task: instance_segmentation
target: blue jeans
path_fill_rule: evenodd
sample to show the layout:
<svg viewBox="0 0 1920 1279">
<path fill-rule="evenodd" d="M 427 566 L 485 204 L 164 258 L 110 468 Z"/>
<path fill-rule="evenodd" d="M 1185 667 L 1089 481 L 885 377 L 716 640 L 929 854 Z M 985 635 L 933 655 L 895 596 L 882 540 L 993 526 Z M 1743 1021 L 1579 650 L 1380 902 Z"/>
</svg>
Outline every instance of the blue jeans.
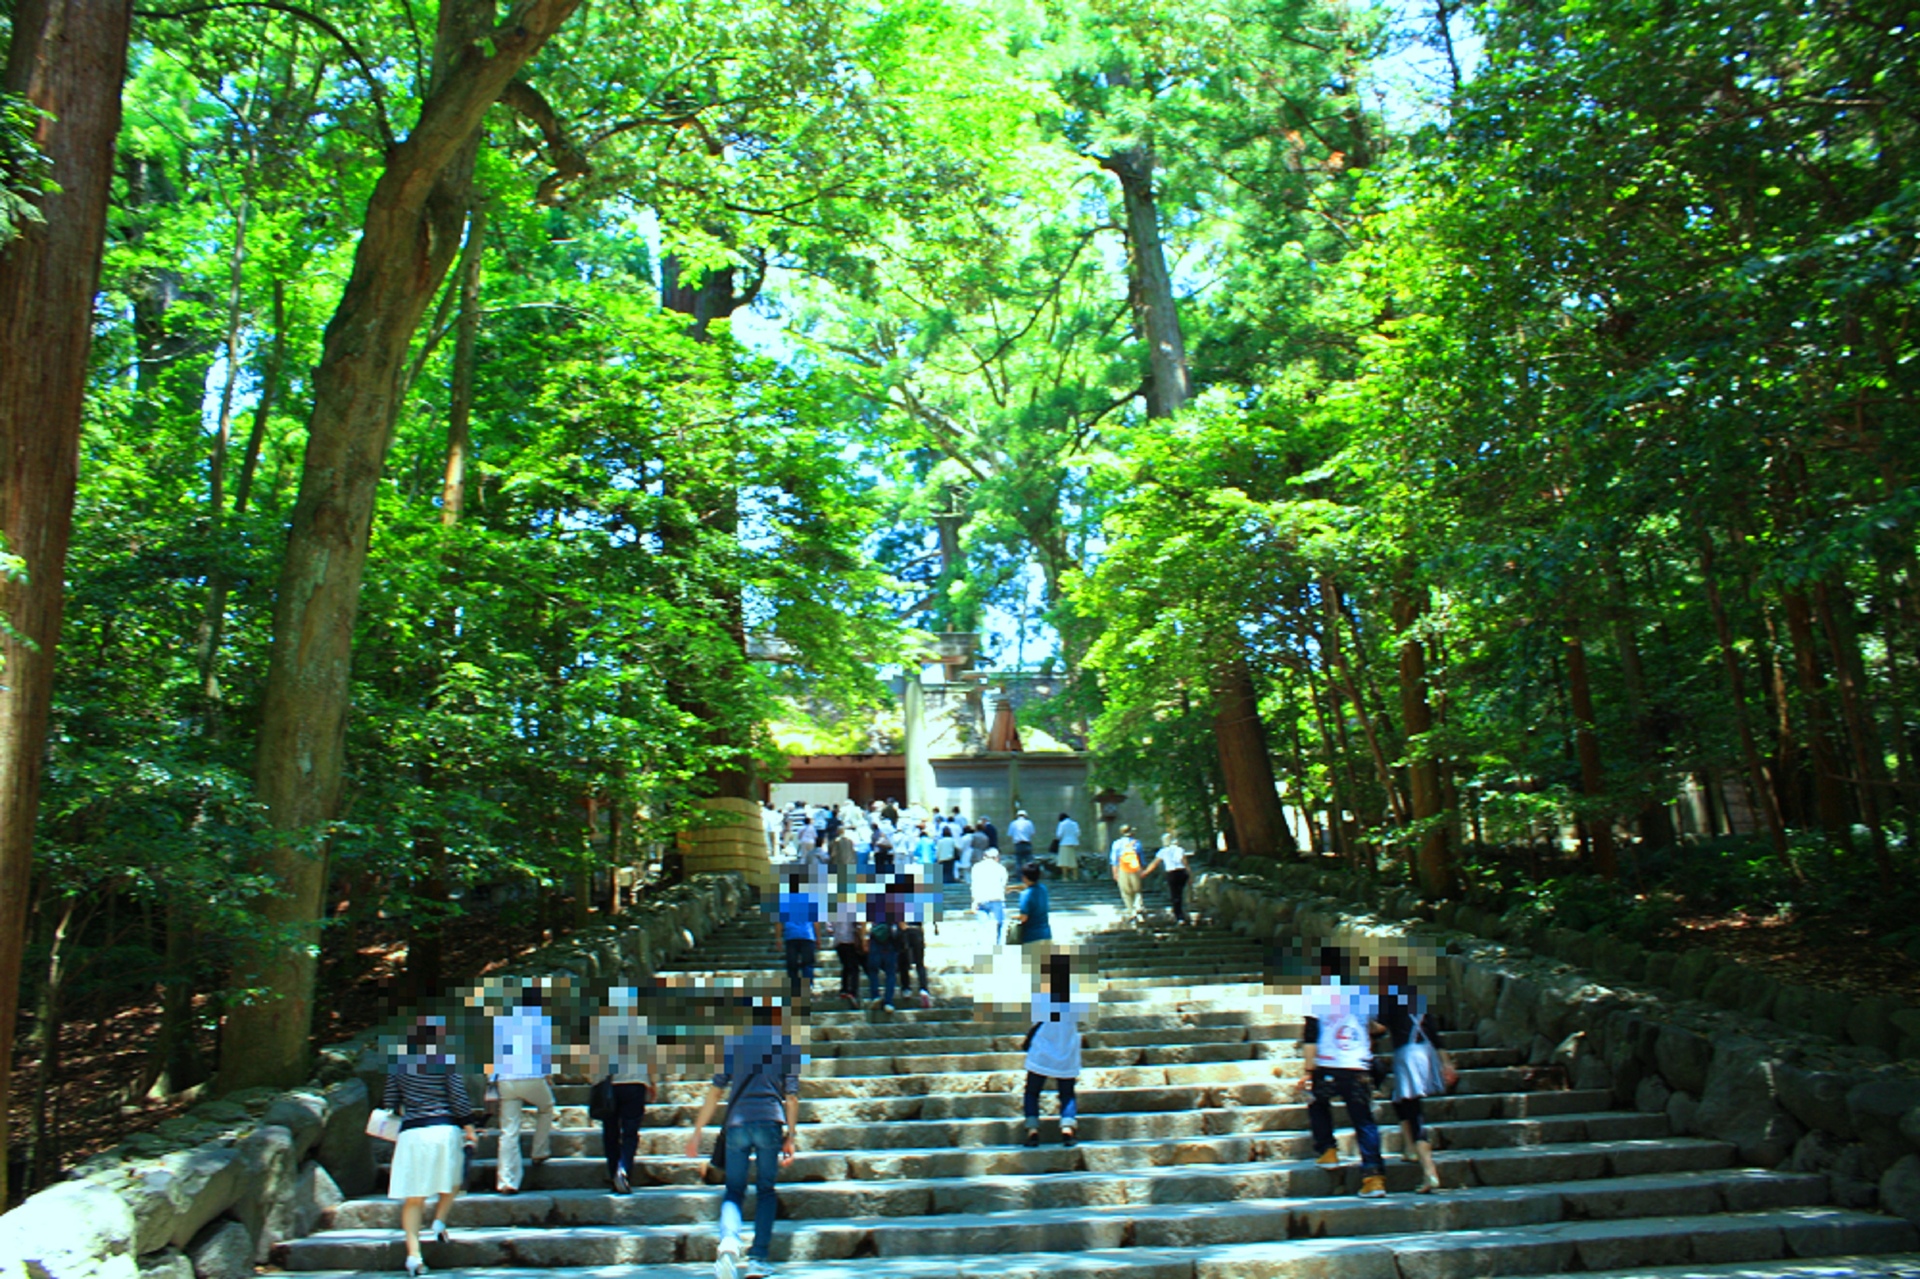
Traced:
<svg viewBox="0 0 1920 1279">
<path fill-rule="evenodd" d="M 990 901 L 978 905 L 977 910 L 992 919 L 995 925 L 994 944 L 999 945 L 1004 937 L 1006 912 L 1004 901 Z"/>
<path fill-rule="evenodd" d="M 1367 1070 L 1318 1068 L 1314 1071 L 1308 1115 L 1315 1153 L 1322 1154 L 1335 1148 L 1332 1104 L 1336 1097 L 1344 1101 L 1355 1132 L 1363 1172 L 1371 1175 L 1384 1173 L 1379 1134 L 1371 1109 L 1372 1082 Z"/>
<path fill-rule="evenodd" d="M 613 1088 L 613 1111 L 602 1123 L 603 1146 L 609 1178 L 618 1170 L 632 1175 L 640 1128 L 644 1121 L 648 1089 L 645 1084 L 616 1082 Z"/>
<path fill-rule="evenodd" d="M 770 1250 L 777 1210 L 775 1185 L 778 1172 L 783 1130 L 782 1123 L 761 1121 L 729 1126 L 724 1129 L 727 1153 L 726 1178 L 720 1225 L 722 1240 L 737 1237 L 741 1228 L 747 1184 L 749 1156 L 754 1160 L 756 1202 L 753 1241 L 749 1251 L 751 1257 L 764 1261 L 770 1260 Z"/>
<path fill-rule="evenodd" d="M 815 975 L 817 958 L 817 942 L 812 939 L 786 938 L 784 942 L 786 968 L 789 979 L 791 992 L 796 996 L 811 993 Z"/>
<path fill-rule="evenodd" d="M 879 999 L 880 979 L 884 975 L 884 1002 L 890 1004 L 894 1002 L 897 976 L 898 950 L 896 943 L 890 939 L 886 941 L 870 941 L 867 959 L 870 999 Z"/>
</svg>

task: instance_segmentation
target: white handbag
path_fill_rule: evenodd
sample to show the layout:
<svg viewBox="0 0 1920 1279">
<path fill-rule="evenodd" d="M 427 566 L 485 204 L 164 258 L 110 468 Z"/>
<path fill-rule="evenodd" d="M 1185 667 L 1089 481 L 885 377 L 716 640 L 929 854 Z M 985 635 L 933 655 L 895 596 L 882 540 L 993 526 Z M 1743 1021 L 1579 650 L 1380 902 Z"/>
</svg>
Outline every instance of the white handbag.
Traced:
<svg viewBox="0 0 1920 1279">
<path fill-rule="evenodd" d="M 382 1108 L 371 1111 L 365 1130 L 368 1135 L 381 1140 L 395 1142 L 401 1131 L 401 1117 L 389 1109 Z"/>
</svg>

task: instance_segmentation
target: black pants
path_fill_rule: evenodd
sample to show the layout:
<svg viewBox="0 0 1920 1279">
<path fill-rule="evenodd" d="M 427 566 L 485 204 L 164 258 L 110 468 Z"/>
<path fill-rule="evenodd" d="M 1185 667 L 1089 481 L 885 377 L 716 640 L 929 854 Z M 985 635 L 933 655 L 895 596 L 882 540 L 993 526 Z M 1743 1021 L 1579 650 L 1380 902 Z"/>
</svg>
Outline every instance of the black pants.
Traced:
<svg viewBox="0 0 1920 1279">
<path fill-rule="evenodd" d="M 798 995 L 810 993 L 817 963 L 817 941 L 806 939 L 788 938 L 785 942 L 785 960 L 792 993 Z"/>
<path fill-rule="evenodd" d="M 859 946 L 855 943 L 836 943 L 835 950 L 841 965 L 840 990 L 843 995 L 856 999 L 859 995 L 859 979 L 863 966 L 863 962 Z"/>
<path fill-rule="evenodd" d="M 923 925 L 909 924 L 902 929 L 898 944 L 898 962 L 900 983 L 903 991 L 928 990 L 928 972 L 926 964 L 926 941 Z M 917 969 L 919 981 L 917 987 L 912 980 L 912 971 Z"/>
<path fill-rule="evenodd" d="M 1423 1099 L 1418 1096 L 1402 1099 L 1395 1099 L 1392 1104 L 1399 1120 L 1408 1127 L 1413 1141 L 1418 1142 L 1426 1140 L 1426 1131 L 1424 1127 Z"/>
<path fill-rule="evenodd" d="M 612 1111 L 602 1122 L 603 1145 L 609 1178 L 618 1170 L 624 1170 L 631 1178 L 640 1129 L 644 1118 L 648 1089 L 644 1083 L 614 1083 Z"/>
<path fill-rule="evenodd" d="M 1176 920 L 1184 923 L 1187 919 L 1184 903 L 1185 892 L 1190 878 L 1190 872 L 1184 868 L 1167 872 L 1167 881 L 1170 893 L 1173 914 Z"/>
<path fill-rule="evenodd" d="M 1373 1117 L 1371 1105 L 1372 1083 L 1368 1070 L 1319 1068 L 1314 1071 L 1308 1117 L 1316 1155 L 1335 1148 L 1332 1103 L 1337 1099 L 1344 1102 L 1355 1133 L 1363 1172 L 1376 1175 L 1383 1171 L 1379 1133 Z"/>
</svg>

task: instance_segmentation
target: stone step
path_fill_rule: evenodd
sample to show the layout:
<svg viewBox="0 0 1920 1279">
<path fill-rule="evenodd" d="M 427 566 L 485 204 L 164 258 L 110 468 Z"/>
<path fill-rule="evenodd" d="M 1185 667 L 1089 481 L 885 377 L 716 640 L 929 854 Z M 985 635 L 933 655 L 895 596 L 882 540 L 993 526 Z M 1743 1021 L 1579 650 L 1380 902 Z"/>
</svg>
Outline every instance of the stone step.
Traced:
<svg viewBox="0 0 1920 1279">
<path fill-rule="evenodd" d="M 815 1152 L 1004 1144 L 1017 1138 L 1019 1100 L 1014 1094 L 965 1094 L 941 1099 L 954 1114 L 924 1114 L 926 1099 L 897 1099 L 899 1114 L 868 1113 L 834 1120 L 807 1119 L 803 1101 L 804 1141 Z M 1149 1107 L 1118 1109 L 1110 1095 L 1091 1093 L 1081 1099 L 1079 1133 L 1084 1140 L 1182 1139 L 1249 1134 L 1306 1134 L 1308 1123 L 1305 1104 L 1221 1107 Z M 1446 1123 L 1439 1117 L 1448 1113 L 1437 1100 L 1429 1110 L 1429 1128 L 1437 1150 L 1516 1148 L 1571 1142 L 1662 1138 L 1669 1133 L 1665 1114 L 1606 1112 L 1518 1120 L 1502 1119 Z M 675 1156 L 690 1135 L 695 1106 L 652 1107 L 639 1137 L 638 1151 L 645 1157 Z M 551 1149 L 556 1157 L 598 1158 L 604 1153 L 600 1132 L 580 1115 L 576 1122 L 555 1129 Z M 1400 1136 L 1390 1108 L 1375 1108 L 1389 1149 L 1399 1149 Z M 499 1132 L 489 1129 L 481 1134 L 479 1156 L 490 1159 L 498 1153 Z M 916 1101 L 923 1113 L 907 1113 Z"/>
<path fill-rule="evenodd" d="M 1550 1184 L 1515 1192 L 1506 1188 L 1465 1188 L 1436 1197 L 1414 1196 L 1418 1173 L 1394 1168 L 1387 1179 L 1401 1222 L 1352 1196 L 1358 1176 L 1299 1164 L 1232 1168 L 1186 1167 L 1152 1168 L 1116 1174 L 1070 1173 L 1046 1177 L 991 1177 L 965 1181 L 921 1180 L 875 1183 L 788 1183 L 778 1191 L 782 1220 L 829 1221 L 866 1217 L 907 1218 L 1120 1205 L 1221 1204 L 1261 1201 L 1265 1211 L 1285 1217 L 1273 1225 L 1283 1233 L 1348 1234 L 1419 1229 L 1437 1217 L 1450 1229 L 1475 1229 L 1550 1221 L 1746 1211 L 1820 1205 L 1827 1195 L 1824 1177 L 1742 1169 Z M 452 1218 L 454 1228 L 539 1229 L 555 1225 L 704 1226 L 714 1220 L 714 1192 L 706 1186 L 639 1188 L 625 1196 L 586 1190 L 467 1195 Z M 399 1229 L 399 1204 L 389 1199 L 361 1199 L 339 1206 L 328 1226 L 332 1231 Z"/>
<path fill-rule="evenodd" d="M 1020 1146 L 1023 1123 L 1013 1118 L 998 1124 L 1001 1140 L 993 1145 L 820 1150 L 811 1147 L 803 1130 L 801 1152 L 784 1175 L 793 1182 L 1017 1176 L 1076 1171 L 1103 1172 L 1192 1164 L 1240 1164 L 1278 1160 L 1305 1161 L 1312 1152 L 1307 1134 L 1296 1132 L 1229 1134 L 1184 1138 L 1084 1138 L 1076 1148 Z M 1733 1146 L 1701 1138 L 1667 1138 L 1444 1151 L 1448 1184 L 1517 1186 L 1531 1183 L 1720 1169 L 1732 1164 Z M 605 1186 L 604 1159 L 557 1156 L 538 1166 L 527 1165 L 522 1190 L 591 1190 Z M 650 1158 L 646 1172 L 657 1181 L 673 1184 L 696 1183 L 704 1161 L 677 1155 Z M 474 1160 L 469 1187 L 493 1185 L 494 1160 Z M 1042 1129 L 1052 1141 L 1053 1121 L 1047 1118 Z M 1351 1156 L 1351 1137 L 1343 1143 Z"/>
<path fill-rule="evenodd" d="M 1750 1183 L 1755 1199 L 1785 1199 L 1787 1205 L 1689 1215 L 1641 1215 L 1665 1194 L 1690 1193 L 1694 1202 L 1725 1202 L 1724 1191 L 1687 1192 L 1651 1184 L 1622 1191 L 1613 1188 L 1394 1196 L 1382 1201 L 1336 1198 L 1139 1204 L 1117 1203 L 1002 1211 L 983 1218 L 961 1210 L 912 1217 L 868 1216 L 783 1222 L 776 1228 L 773 1258 L 806 1263 L 915 1257 L 955 1258 L 987 1248 L 1009 1253 L 1147 1249 L 1196 1250 L 1193 1274 L 1254 1275 L 1420 1276 L 1431 1279 L 1827 1255 L 1910 1251 L 1920 1246 L 1920 1235 L 1904 1220 L 1797 1203 L 1806 1190 L 1787 1178 L 1766 1188 Z M 576 1267 L 711 1260 L 716 1242 L 709 1226 L 691 1221 L 682 1225 L 479 1227 L 457 1229 L 429 1265 Z M 397 1266 L 398 1231 L 387 1229 L 332 1230 L 276 1248 L 273 1260 L 292 1272 Z M 1240 1263 L 1234 1270 L 1207 1267 L 1224 1259 Z"/>
</svg>

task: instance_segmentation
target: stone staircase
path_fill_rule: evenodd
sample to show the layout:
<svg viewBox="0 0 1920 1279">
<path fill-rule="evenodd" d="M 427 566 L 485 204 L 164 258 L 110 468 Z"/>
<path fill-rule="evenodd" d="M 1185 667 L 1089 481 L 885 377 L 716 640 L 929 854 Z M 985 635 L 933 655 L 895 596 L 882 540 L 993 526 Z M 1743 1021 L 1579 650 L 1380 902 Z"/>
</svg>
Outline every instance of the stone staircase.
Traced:
<svg viewBox="0 0 1920 1279">
<path fill-rule="evenodd" d="M 782 1175 L 774 1258 L 781 1273 L 841 1279 L 1021 1279 L 1060 1275 L 1129 1279 L 1466 1279 L 1492 1275 L 1903 1276 L 1920 1279 L 1920 1238 L 1903 1219 L 1828 1207 L 1825 1176 L 1736 1168 L 1730 1144 L 1669 1135 L 1665 1116 L 1612 1110 L 1605 1092 L 1531 1091 L 1517 1051 L 1447 1034 L 1462 1079 L 1454 1094 L 1428 1103 L 1444 1193 L 1416 1197 L 1417 1167 L 1403 1161 L 1389 1105 L 1379 1102 L 1390 1198 L 1360 1201 L 1350 1133 L 1341 1133 L 1344 1169 L 1313 1164 L 1304 1106 L 1292 1095 L 1297 1030 L 1263 982 L 1263 954 L 1242 936 L 1206 928 L 1122 927 L 1109 883 L 1052 883 L 1056 931 L 1093 950 L 1101 977 L 1101 1011 L 1087 1034 L 1077 1147 L 1059 1147 L 1049 1092 L 1039 1149 L 1020 1147 L 1024 975 L 1003 955 L 992 979 L 974 973 L 981 940 L 960 887 L 946 890 L 947 920 L 929 946 L 936 1006 L 851 1010 L 825 994 L 816 1000 L 802 1092 L 801 1155 Z M 468 1194 L 455 1207 L 451 1242 L 424 1244 L 429 1266 L 502 1279 L 604 1279 L 612 1266 L 634 1279 L 711 1275 L 719 1194 L 682 1153 L 704 1078 L 669 1083 L 647 1116 L 635 1190 L 617 1197 L 606 1188 L 598 1128 L 585 1119 L 585 1085 L 563 1085 L 553 1159 L 529 1171 L 520 1195 Z M 326 1230 L 277 1248 L 275 1264 L 311 1275 L 401 1269 L 398 1203 L 372 1197 L 340 1204 Z M 756 915 L 711 936 L 679 970 L 738 978 L 781 971 L 775 929 Z M 488 1133 L 472 1184 L 491 1189 L 496 1138 Z M 836 989 L 837 961 L 823 961 L 816 989 Z"/>
</svg>

